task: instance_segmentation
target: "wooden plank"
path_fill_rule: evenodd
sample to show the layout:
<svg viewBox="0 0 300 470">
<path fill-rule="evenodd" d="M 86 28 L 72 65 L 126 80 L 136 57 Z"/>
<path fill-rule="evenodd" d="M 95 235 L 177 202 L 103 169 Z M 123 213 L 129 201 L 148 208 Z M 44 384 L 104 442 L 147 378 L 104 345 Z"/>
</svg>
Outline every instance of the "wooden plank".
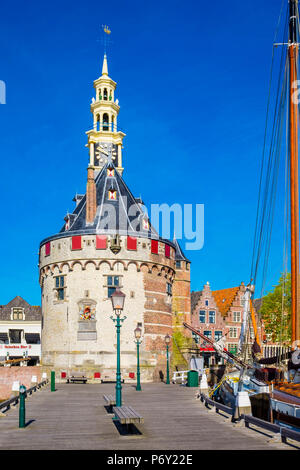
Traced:
<svg viewBox="0 0 300 470">
<path fill-rule="evenodd" d="M 283 442 L 286 442 L 286 439 L 289 438 L 296 441 L 300 442 L 300 432 L 295 431 L 287 428 L 281 427 L 281 437 Z"/>
<path fill-rule="evenodd" d="M 248 427 L 249 425 L 249 423 L 263 428 L 271 431 L 275 433 L 280 433 L 281 428 L 280 427 L 279 425 L 265 421 L 261 419 L 254 417 L 250 415 L 243 415 L 244 420 L 245 422 L 245 426 Z"/>
<path fill-rule="evenodd" d="M 184 450 L 257 450 L 292 449 L 289 445 L 274 441 L 270 442 L 270 437 L 260 432 L 232 426 L 228 421 L 213 413 L 207 413 L 207 409 L 195 398 L 195 392 L 193 388 L 161 383 L 144 383 L 142 393 L 137 392 L 131 384 L 124 384 L 121 397 L 145 418 L 145 424 L 141 424 L 142 438 L 122 438 L 103 406 L 99 406 L 102 394 L 110 395 L 112 388 L 112 384 L 81 384 L 71 387 L 65 383 L 56 383 L 56 393 L 50 393 L 50 387 L 45 387 L 26 402 L 26 420 L 28 424 L 24 430 L 18 430 L 18 406 L 9 411 L 4 419 L 0 419 L 0 450 L 99 450 L 116 449 L 121 451 L 136 450 Z M 297 440 L 294 445 L 298 445 Z"/>
</svg>

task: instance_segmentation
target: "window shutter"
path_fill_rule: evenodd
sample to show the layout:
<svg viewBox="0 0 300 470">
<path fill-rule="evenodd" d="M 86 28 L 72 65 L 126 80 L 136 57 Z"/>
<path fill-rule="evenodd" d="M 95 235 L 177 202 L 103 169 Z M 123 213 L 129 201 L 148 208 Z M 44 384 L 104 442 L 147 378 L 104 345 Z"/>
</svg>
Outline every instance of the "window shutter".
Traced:
<svg viewBox="0 0 300 470">
<path fill-rule="evenodd" d="M 151 240 L 151 253 L 156 254 L 158 254 L 158 240 Z"/>
<path fill-rule="evenodd" d="M 165 247 L 165 256 L 168 258 L 170 258 L 170 246 L 166 244 Z"/>
<path fill-rule="evenodd" d="M 47 242 L 45 245 L 45 256 L 49 256 L 50 254 L 50 242 Z"/>
<path fill-rule="evenodd" d="M 78 236 L 73 236 L 72 239 L 72 250 L 80 250 L 82 248 L 81 245 L 81 237 L 80 235 Z"/>
<path fill-rule="evenodd" d="M 107 237 L 105 236 L 97 235 L 96 238 L 96 249 L 106 249 L 107 247 Z"/>
<path fill-rule="evenodd" d="M 134 237 L 127 236 L 127 249 L 130 250 L 137 250 L 137 239 Z"/>
</svg>

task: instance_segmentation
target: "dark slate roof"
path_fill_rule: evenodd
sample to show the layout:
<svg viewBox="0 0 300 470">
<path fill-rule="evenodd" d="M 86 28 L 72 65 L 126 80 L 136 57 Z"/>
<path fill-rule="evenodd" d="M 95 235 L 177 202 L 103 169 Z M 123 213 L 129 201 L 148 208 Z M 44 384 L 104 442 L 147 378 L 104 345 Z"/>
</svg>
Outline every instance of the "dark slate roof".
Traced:
<svg viewBox="0 0 300 470">
<path fill-rule="evenodd" d="M 24 308 L 25 317 L 25 321 L 41 321 L 42 316 L 41 307 L 39 306 L 32 306 L 20 296 L 16 296 L 15 298 L 11 300 L 8 304 L 4 305 L 0 305 L 0 320 L 2 321 L 11 320 L 11 316 L 12 308 Z"/>
<path fill-rule="evenodd" d="M 176 238 L 173 239 L 173 243 L 175 246 L 175 260 L 178 261 L 185 261 L 189 262 L 191 261 L 187 259 L 182 250 Z"/>
<path fill-rule="evenodd" d="M 196 306 L 201 297 L 202 293 L 202 291 L 192 291 L 191 294 L 191 312 L 193 313 Z"/>
<path fill-rule="evenodd" d="M 174 246 L 172 242 L 161 238 L 151 224 L 142 206 L 142 199 L 134 197 L 112 162 L 107 162 L 95 178 L 97 209 L 95 218 L 93 223 L 86 223 L 86 194 L 75 197 L 77 204 L 72 214 L 67 214 L 66 219 L 69 215 L 70 221 L 70 225 L 68 230 L 63 226 L 58 234 L 54 235 L 43 240 L 40 245 L 44 244 L 47 241 L 65 236 L 96 234 L 113 234 L 126 235 L 137 237 L 158 239 Z M 116 190 L 117 200 L 108 200 L 108 192 L 111 189 Z M 107 168 L 114 167 L 114 176 L 108 176 Z M 147 220 L 149 225 L 149 229 L 144 229 L 143 220 Z"/>
</svg>

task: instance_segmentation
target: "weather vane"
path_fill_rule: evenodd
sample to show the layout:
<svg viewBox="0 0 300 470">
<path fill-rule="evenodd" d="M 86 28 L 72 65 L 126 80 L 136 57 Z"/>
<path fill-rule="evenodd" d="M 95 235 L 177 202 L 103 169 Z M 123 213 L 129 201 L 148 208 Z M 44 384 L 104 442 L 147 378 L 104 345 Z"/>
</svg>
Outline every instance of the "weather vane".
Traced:
<svg viewBox="0 0 300 470">
<path fill-rule="evenodd" d="M 112 42 L 109 37 L 111 33 L 111 31 L 108 25 L 102 25 L 103 35 L 103 37 L 101 41 L 104 46 L 104 51 L 105 55 L 107 51 L 107 46 L 112 43 Z"/>
</svg>

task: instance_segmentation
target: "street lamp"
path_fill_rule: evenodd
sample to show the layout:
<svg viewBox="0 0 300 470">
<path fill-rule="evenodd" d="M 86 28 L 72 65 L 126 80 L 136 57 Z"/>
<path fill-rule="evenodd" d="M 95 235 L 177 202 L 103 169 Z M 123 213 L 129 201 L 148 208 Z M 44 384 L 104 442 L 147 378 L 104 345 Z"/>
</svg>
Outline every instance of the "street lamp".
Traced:
<svg viewBox="0 0 300 470">
<path fill-rule="evenodd" d="M 121 324 L 127 317 L 119 318 L 123 310 L 125 299 L 125 294 L 121 292 L 118 286 L 115 291 L 111 296 L 112 306 L 114 311 L 116 315 L 116 319 L 111 316 L 111 318 L 116 325 L 117 333 L 117 361 L 116 384 L 116 406 L 122 406 L 122 390 L 121 381 L 120 358 L 120 332 Z"/>
<path fill-rule="evenodd" d="M 141 343 L 141 340 L 140 340 L 142 332 L 141 328 L 137 327 L 134 331 L 134 333 L 136 341 L 135 341 L 137 345 L 137 382 L 136 389 L 137 391 L 141 391 L 140 376 L 140 371 L 139 352 L 139 347 Z"/>
<path fill-rule="evenodd" d="M 171 337 L 167 334 L 165 337 L 166 349 L 167 359 L 167 363 L 166 380 L 166 384 L 170 384 L 169 373 L 169 346 L 171 339 Z"/>
</svg>

